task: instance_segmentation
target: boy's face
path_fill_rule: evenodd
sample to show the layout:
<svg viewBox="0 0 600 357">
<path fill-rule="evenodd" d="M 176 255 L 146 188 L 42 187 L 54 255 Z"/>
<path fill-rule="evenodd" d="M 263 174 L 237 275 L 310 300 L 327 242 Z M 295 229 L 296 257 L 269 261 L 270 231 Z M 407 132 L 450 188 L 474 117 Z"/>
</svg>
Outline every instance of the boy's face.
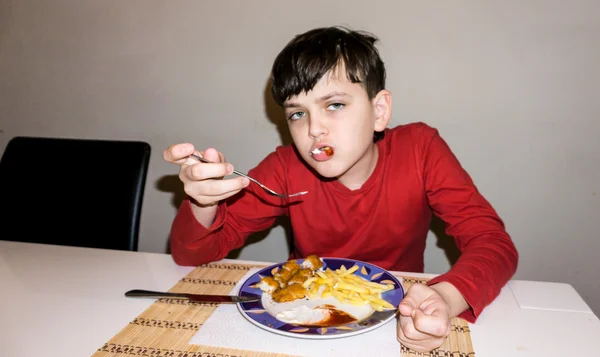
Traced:
<svg viewBox="0 0 600 357">
<path fill-rule="evenodd" d="M 373 142 L 373 132 L 384 130 L 391 116 L 391 94 L 384 89 L 374 98 L 370 100 L 364 87 L 359 83 L 352 83 L 347 80 L 343 65 L 322 77 L 311 91 L 294 96 L 284 102 L 288 126 L 297 149 L 304 160 L 323 177 L 336 178 L 349 189 L 359 189 L 370 175 L 376 164 L 378 155 L 376 146 Z M 315 150 L 324 147 L 329 147 L 333 150 L 328 152 Z"/>
</svg>

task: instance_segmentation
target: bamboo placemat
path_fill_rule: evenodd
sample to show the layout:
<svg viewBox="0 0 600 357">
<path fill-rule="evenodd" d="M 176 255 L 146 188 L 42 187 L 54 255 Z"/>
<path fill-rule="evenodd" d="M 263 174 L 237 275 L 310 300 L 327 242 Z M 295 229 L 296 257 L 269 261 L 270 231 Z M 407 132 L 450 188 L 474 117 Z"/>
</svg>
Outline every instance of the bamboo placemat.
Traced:
<svg viewBox="0 0 600 357">
<path fill-rule="evenodd" d="M 191 338 L 219 305 L 211 303 L 197 303 L 174 299 L 159 299 L 139 315 L 93 354 L 92 357 L 114 357 L 137 356 L 166 357 L 298 357 L 284 354 L 268 353 L 187 344 Z M 199 266 L 178 282 L 170 291 L 215 294 L 227 294 L 251 268 L 264 266 L 212 263 Z M 440 357 L 444 356 L 459 357 L 474 357 L 468 324 L 463 319 L 454 318 L 452 323 L 450 336 L 440 348 L 425 354 L 415 352 L 402 347 L 398 354 L 402 357 Z M 411 284 L 427 282 L 427 278 L 402 277 L 405 291 Z"/>
</svg>

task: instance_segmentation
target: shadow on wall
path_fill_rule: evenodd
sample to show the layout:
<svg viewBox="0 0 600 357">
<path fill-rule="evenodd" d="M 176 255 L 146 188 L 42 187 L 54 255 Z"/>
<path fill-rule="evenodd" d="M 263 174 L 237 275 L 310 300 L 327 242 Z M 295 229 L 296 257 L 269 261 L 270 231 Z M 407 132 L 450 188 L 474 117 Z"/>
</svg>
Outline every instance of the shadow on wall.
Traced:
<svg viewBox="0 0 600 357">
<path fill-rule="evenodd" d="M 234 250 L 230 252 L 227 258 L 232 259 L 238 259 L 243 249 L 248 246 L 259 242 L 266 238 L 273 229 L 279 226 L 281 226 L 284 230 L 288 248 L 288 255 L 293 249 L 293 242 L 291 226 L 289 220 L 288 216 L 279 216 L 276 220 L 273 226 L 267 230 L 255 233 L 249 236 L 244 246 L 240 248 Z M 279 258 L 264 257 L 263 260 L 269 261 L 273 260 L 277 261 Z M 287 256 L 284 258 L 287 260 Z"/>
<path fill-rule="evenodd" d="M 269 121 L 274 124 L 280 136 L 281 143 L 284 145 L 288 145 L 292 143 L 292 138 L 287 126 L 284 109 L 276 103 L 272 97 L 271 92 L 271 82 L 269 79 L 265 85 L 264 92 L 264 107 L 265 113 Z"/>
<path fill-rule="evenodd" d="M 172 193 L 171 204 L 175 207 L 176 211 L 180 206 L 186 196 L 186 194 L 183 188 L 183 184 L 177 175 L 165 175 L 157 181 L 155 186 L 158 191 L 163 192 Z M 166 241 L 165 250 L 164 248 L 165 253 L 170 254 L 170 244 L 169 237 L 167 237 Z"/>
<path fill-rule="evenodd" d="M 450 265 L 454 265 L 459 258 L 460 252 L 457 247 L 453 238 L 445 233 L 445 224 L 441 219 L 434 215 L 430 224 L 430 228 L 431 232 L 433 232 L 437 239 L 437 244 L 435 245 L 443 250 Z"/>
</svg>

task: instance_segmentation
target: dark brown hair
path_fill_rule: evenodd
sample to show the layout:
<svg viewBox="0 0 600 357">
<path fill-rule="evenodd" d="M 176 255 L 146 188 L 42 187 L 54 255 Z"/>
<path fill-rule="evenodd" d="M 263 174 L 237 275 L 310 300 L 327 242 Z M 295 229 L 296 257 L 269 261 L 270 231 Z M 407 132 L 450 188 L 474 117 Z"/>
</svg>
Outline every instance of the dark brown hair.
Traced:
<svg viewBox="0 0 600 357">
<path fill-rule="evenodd" d="M 353 83 L 361 83 L 365 88 L 371 100 L 379 91 L 385 88 L 385 67 L 374 44 L 379 40 L 370 33 L 350 30 L 345 27 L 335 27 L 317 28 L 294 37 L 277 56 L 272 67 L 271 78 L 271 92 L 275 102 L 281 105 L 290 97 L 312 90 L 316 84 L 328 71 L 336 69 L 340 64 L 344 65 L 347 79 Z"/>
</svg>

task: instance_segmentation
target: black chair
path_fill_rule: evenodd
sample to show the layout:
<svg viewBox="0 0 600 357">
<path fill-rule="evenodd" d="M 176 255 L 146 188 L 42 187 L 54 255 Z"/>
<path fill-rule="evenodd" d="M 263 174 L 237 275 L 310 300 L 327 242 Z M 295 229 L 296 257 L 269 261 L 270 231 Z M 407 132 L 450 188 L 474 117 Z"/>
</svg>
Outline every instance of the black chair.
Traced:
<svg viewBox="0 0 600 357">
<path fill-rule="evenodd" d="M 141 209 L 151 148 L 146 142 L 30 137 L 15 137 L 7 144 L 0 163 L 0 239 L 5 240 L 121 250 L 137 251 Z"/>
</svg>

